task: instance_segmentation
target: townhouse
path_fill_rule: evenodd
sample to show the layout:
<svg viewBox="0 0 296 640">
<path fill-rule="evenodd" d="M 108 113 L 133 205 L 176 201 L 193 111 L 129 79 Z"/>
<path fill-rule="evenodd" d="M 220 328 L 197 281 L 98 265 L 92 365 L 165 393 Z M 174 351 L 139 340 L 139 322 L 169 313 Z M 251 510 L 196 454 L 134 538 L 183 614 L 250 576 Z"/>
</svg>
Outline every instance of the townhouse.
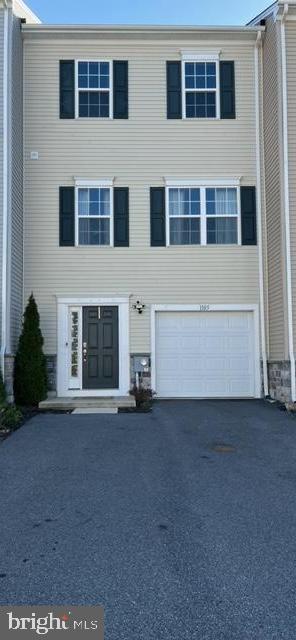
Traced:
<svg viewBox="0 0 296 640">
<path fill-rule="evenodd" d="M 61 397 L 124 397 L 137 377 L 157 391 L 158 397 L 258 398 L 270 393 L 281 400 L 294 399 L 293 318 L 293 190 L 286 195 L 292 176 L 294 156 L 284 139 L 292 136 L 285 127 L 284 84 L 289 85 L 293 102 L 293 3 L 276 3 L 246 27 L 156 27 L 43 25 L 32 19 L 22 23 L 23 81 L 23 216 L 24 248 L 23 273 L 24 297 L 17 296 L 22 305 L 33 290 L 39 308 L 49 372 L 49 393 Z M 287 41 L 290 27 L 291 62 L 282 45 L 283 31 Z M 7 344 L 2 351 L 9 355 Z"/>
<path fill-rule="evenodd" d="M 24 133 L 25 299 L 33 289 L 39 306 L 46 351 L 52 367 L 52 390 L 60 396 L 126 396 L 135 373 L 144 369 L 146 383 L 151 385 L 160 397 L 261 397 L 260 298 L 260 255 L 256 226 L 256 210 L 261 214 L 261 188 L 257 184 L 260 174 L 257 145 L 259 77 L 255 54 L 257 38 L 263 27 L 224 28 L 122 27 L 23 25 L 24 51 Z"/>
</svg>

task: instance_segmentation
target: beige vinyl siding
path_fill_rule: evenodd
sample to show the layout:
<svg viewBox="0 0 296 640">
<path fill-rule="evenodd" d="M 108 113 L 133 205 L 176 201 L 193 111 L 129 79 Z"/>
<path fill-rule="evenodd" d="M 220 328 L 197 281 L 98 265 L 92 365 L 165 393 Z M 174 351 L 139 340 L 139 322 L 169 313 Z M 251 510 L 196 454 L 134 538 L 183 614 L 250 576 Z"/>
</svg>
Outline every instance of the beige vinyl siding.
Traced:
<svg viewBox="0 0 296 640">
<path fill-rule="evenodd" d="M 285 265 L 283 249 L 283 227 L 284 223 L 281 196 L 281 171 L 280 167 L 281 157 L 280 129 L 281 123 L 280 99 L 281 99 L 279 79 L 280 70 L 279 47 L 279 24 L 274 22 L 272 18 L 267 21 L 263 48 L 264 112 L 265 177 L 266 204 L 267 250 L 268 278 L 269 322 L 269 359 L 274 360 L 286 358 L 285 339 Z"/>
<path fill-rule="evenodd" d="M 142 317 L 131 311 L 131 352 L 150 350 L 150 303 L 258 303 L 258 247 L 184 247 L 150 248 L 150 217 L 149 186 L 163 185 L 163 176 L 175 179 L 214 179 L 242 177 L 242 184 L 256 184 L 255 148 L 254 71 L 254 43 L 199 42 L 195 39 L 189 42 L 172 41 L 114 42 L 52 41 L 25 41 L 25 286 L 26 298 L 32 289 L 38 299 L 47 354 L 56 352 L 56 295 L 125 294 L 132 296 L 131 303 L 139 297 L 148 306 Z M 115 186 L 128 186 L 130 190 L 130 247 L 125 249 L 92 247 L 62 248 L 58 247 L 58 186 L 74 185 L 73 176 L 88 179 L 115 178 Z M 222 58 L 235 61 L 236 75 L 237 119 L 229 121 L 179 121 L 166 119 L 166 60 L 179 60 L 181 48 L 210 51 L 222 49 Z M 59 120 L 59 62 L 60 58 L 125 59 L 129 61 L 129 121 L 78 120 Z M 31 150 L 39 151 L 39 161 L 30 161 Z"/>
<path fill-rule="evenodd" d="M 295 75 L 296 55 L 296 21 L 286 22 L 287 70 L 288 98 L 288 134 L 289 156 L 289 178 L 290 200 L 290 216 L 291 238 L 291 257 L 292 279 L 293 315 L 294 351 L 296 347 L 296 79 Z"/>
</svg>

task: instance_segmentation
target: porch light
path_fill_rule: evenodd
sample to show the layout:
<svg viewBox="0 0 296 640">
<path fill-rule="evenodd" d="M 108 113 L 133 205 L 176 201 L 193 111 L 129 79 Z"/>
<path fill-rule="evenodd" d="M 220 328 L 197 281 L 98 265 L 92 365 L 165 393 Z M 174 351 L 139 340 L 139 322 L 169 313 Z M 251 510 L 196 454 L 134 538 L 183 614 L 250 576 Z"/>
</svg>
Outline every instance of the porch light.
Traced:
<svg viewBox="0 0 296 640">
<path fill-rule="evenodd" d="M 139 300 L 135 303 L 137 304 L 132 305 L 132 308 L 137 311 L 138 311 L 139 314 L 142 314 L 144 309 L 145 309 L 145 304 L 142 304 Z"/>
</svg>

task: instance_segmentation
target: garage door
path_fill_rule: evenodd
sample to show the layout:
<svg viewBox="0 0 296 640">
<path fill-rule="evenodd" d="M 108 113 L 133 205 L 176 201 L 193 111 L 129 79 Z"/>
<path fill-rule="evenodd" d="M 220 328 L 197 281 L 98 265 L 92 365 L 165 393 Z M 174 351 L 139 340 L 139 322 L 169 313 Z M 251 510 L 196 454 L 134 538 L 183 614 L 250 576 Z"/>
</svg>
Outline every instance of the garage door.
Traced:
<svg viewBox="0 0 296 640">
<path fill-rule="evenodd" d="M 252 312 L 171 312 L 161 311 L 156 313 L 156 390 L 159 397 L 255 397 L 255 373 L 254 320 Z"/>
</svg>

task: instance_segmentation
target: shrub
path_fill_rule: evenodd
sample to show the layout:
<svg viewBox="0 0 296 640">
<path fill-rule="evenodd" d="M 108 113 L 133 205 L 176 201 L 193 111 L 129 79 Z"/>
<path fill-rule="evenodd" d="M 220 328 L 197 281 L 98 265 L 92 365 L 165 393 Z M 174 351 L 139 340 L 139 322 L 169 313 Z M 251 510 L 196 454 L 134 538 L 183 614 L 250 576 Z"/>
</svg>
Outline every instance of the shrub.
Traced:
<svg viewBox="0 0 296 640">
<path fill-rule="evenodd" d="M 6 404 L 7 396 L 2 373 L 1 368 L 0 371 L 0 406 L 2 406 Z"/>
<path fill-rule="evenodd" d="M 151 408 L 152 403 L 155 393 L 152 389 L 148 388 L 146 388 L 141 385 L 138 388 L 135 384 L 132 389 L 130 391 L 130 395 L 134 395 L 136 403 L 136 408 L 147 409 Z"/>
<path fill-rule="evenodd" d="M 14 374 L 14 393 L 16 404 L 23 406 L 36 406 L 41 401 L 46 398 L 47 388 L 46 362 L 43 350 L 43 339 L 40 327 L 40 319 L 36 303 L 33 294 L 31 294 L 25 311 L 22 332 L 19 339 L 18 347 L 15 359 Z"/>
<path fill-rule="evenodd" d="M 3 427 L 4 429 L 11 430 L 15 429 L 21 421 L 23 416 L 20 410 L 14 405 L 8 405 L 1 410 L 0 419 L 0 427 Z"/>
</svg>

